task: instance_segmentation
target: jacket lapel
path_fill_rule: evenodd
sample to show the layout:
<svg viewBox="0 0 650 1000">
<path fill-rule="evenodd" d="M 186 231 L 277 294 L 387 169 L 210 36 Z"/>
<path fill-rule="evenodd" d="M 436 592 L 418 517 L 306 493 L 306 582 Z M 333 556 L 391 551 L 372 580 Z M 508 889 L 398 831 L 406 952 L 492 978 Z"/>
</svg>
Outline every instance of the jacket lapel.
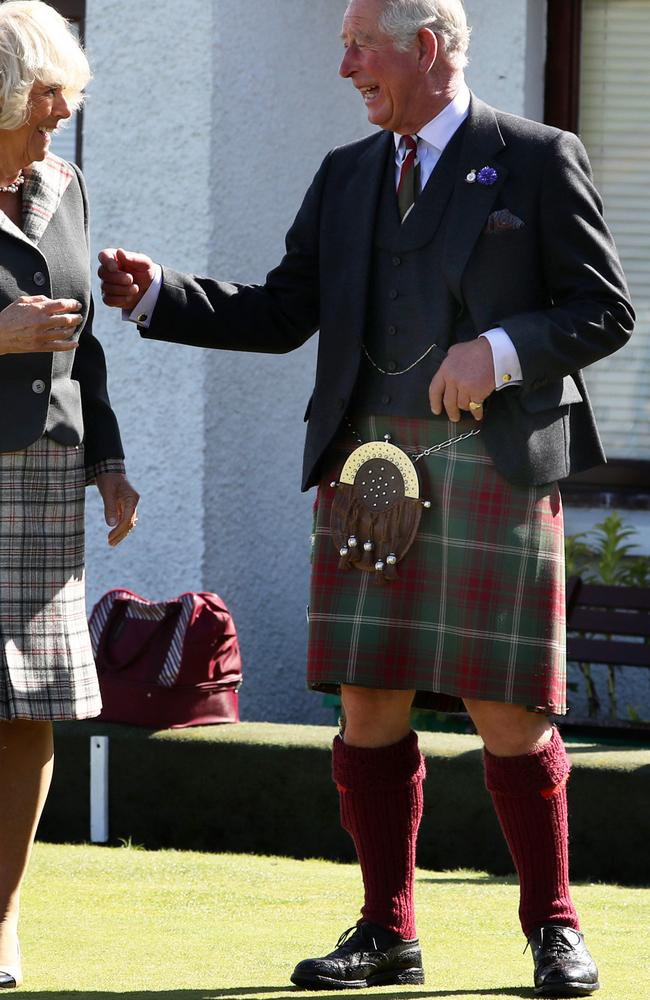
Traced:
<svg viewBox="0 0 650 1000">
<path fill-rule="evenodd" d="M 53 154 L 48 154 L 44 161 L 32 163 L 25 171 L 25 182 L 23 188 L 23 236 L 37 245 L 45 231 L 74 175 L 72 167 L 65 161 Z"/>
<path fill-rule="evenodd" d="M 457 300 L 462 302 L 461 285 L 462 275 L 473 248 L 482 231 L 508 173 L 507 168 L 498 161 L 499 154 L 504 150 L 505 144 L 493 109 L 472 95 L 469 115 L 462 142 L 456 182 L 449 209 L 449 219 L 442 265 L 448 282 Z M 493 183 L 468 182 L 467 178 L 473 171 L 476 175 L 484 167 L 492 167 L 497 175 Z"/>
<path fill-rule="evenodd" d="M 10 220 L 8 216 L 0 210 L 0 232 L 27 244 L 32 247 L 34 246 L 33 242 L 27 238 L 24 232 Z"/>
<path fill-rule="evenodd" d="M 373 257 L 373 243 L 378 206 L 387 159 L 393 143 L 392 133 L 382 132 L 376 139 L 361 155 L 341 194 L 341 201 L 337 203 L 337 224 L 332 227 L 332 239 L 328 241 L 338 272 L 344 260 L 346 274 L 354 276 L 354 281 L 346 281 L 337 287 L 336 312 L 340 316 L 341 330 L 354 330 L 361 334 L 365 326 L 367 297 L 370 281 L 370 270 Z"/>
</svg>

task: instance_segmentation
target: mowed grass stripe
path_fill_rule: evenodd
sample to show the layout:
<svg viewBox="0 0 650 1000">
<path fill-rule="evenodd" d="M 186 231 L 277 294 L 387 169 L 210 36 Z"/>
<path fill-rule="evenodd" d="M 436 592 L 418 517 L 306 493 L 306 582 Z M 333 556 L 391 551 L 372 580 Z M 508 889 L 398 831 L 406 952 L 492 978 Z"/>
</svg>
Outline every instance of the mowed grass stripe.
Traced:
<svg viewBox="0 0 650 1000">
<path fill-rule="evenodd" d="M 40 998 L 76 992 L 89 1000 L 109 1000 L 126 994 L 132 1000 L 225 998 L 276 1000 L 297 995 L 287 979 L 297 960 L 330 950 L 342 930 L 354 921 L 362 893 L 357 867 L 321 861 L 234 855 L 37 844 L 23 896 L 22 944 L 26 977 L 24 992 Z M 445 998 L 491 998 L 532 997 L 530 954 L 522 954 L 524 943 L 517 921 L 517 888 L 515 881 L 473 872 L 439 873 L 419 870 L 417 885 L 419 931 L 425 954 L 426 987 L 372 990 L 369 995 Z M 650 921 L 650 889 L 597 885 L 577 885 L 574 893 L 602 972 L 601 1000 L 646 1000 L 650 993 L 645 937 Z M 340 999 L 363 996 L 357 991 L 331 993 Z"/>
</svg>

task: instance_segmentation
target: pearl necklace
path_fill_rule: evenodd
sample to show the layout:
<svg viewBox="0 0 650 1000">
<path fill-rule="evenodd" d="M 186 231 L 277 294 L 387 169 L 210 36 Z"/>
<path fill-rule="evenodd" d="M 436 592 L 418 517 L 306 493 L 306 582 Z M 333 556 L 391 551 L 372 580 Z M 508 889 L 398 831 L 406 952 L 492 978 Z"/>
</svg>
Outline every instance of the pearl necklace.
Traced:
<svg viewBox="0 0 650 1000">
<path fill-rule="evenodd" d="M 0 193 L 9 193 L 13 194 L 17 193 L 21 185 L 23 185 L 25 178 L 21 169 L 16 179 L 11 184 L 4 186 L 0 186 Z"/>
</svg>

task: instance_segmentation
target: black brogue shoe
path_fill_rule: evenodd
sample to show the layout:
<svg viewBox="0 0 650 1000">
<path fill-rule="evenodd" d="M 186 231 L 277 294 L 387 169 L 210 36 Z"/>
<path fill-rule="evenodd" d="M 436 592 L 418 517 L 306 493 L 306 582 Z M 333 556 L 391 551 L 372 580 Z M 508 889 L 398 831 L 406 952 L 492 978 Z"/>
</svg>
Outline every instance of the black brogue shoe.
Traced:
<svg viewBox="0 0 650 1000">
<path fill-rule="evenodd" d="M 324 957 L 304 960 L 298 964 L 290 978 L 292 983 L 302 989 L 325 990 L 393 985 L 420 985 L 424 983 L 421 953 L 418 939 L 406 940 L 380 926 L 367 922 L 362 922 L 343 933 L 333 951 Z"/>
<path fill-rule="evenodd" d="M 534 930 L 529 939 L 534 963 L 534 978 L 535 992 L 537 996 L 563 998 L 588 996 L 599 989 L 598 970 L 584 942 L 583 934 L 573 928 L 559 925 L 546 925 Z"/>
</svg>

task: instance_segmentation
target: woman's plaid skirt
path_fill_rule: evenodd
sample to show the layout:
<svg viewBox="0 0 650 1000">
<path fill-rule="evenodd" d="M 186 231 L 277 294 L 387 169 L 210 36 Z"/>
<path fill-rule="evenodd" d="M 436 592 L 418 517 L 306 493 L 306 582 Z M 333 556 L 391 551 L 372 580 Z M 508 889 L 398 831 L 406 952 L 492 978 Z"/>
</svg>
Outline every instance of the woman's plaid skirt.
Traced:
<svg viewBox="0 0 650 1000">
<path fill-rule="evenodd" d="M 86 619 L 84 583 L 84 504 L 85 482 L 83 447 L 66 447 L 45 436 L 23 451 L 0 453 L 0 719 L 62 720 L 95 717 L 102 708 Z"/>
<path fill-rule="evenodd" d="M 397 567 L 398 579 L 379 586 L 370 573 L 358 570 L 342 571 L 328 525 L 335 490 L 329 483 L 338 478 L 344 461 L 358 443 L 348 435 L 321 480 L 316 501 L 309 620 L 308 685 L 315 690 L 336 690 L 341 684 L 390 689 L 416 689 L 416 705 L 447 711 L 462 710 L 462 698 L 520 704 L 539 711 L 562 714 L 566 711 L 564 538 L 561 502 L 557 485 L 518 487 L 501 478 L 484 450 L 480 434 L 417 461 L 421 497 L 432 501 L 431 509 L 424 509 L 415 542 Z M 473 420 L 456 425 L 441 419 L 370 417 L 355 421 L 355 429 L 363 441 L 380 440 L 389 432 L 392 442 L 413 455 L 477 426 Z"/>
</svg>

